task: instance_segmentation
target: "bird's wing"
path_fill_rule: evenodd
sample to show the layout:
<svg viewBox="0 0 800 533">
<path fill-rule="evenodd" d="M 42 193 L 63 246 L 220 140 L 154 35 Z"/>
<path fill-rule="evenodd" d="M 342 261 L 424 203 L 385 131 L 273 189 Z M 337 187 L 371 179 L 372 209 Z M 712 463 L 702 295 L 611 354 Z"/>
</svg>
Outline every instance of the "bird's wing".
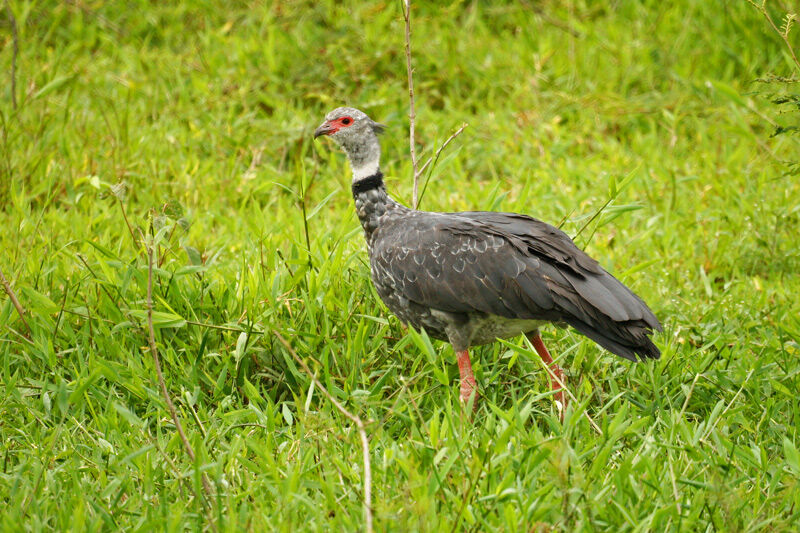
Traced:
<svg viewBox="0 0 800 533">
<path fill-rule="evenodd" d="M 583 252 L 561 231 L 540 221 L 521 215 L 498 213 L 417 213 L 413 216 L 382 225 L 374 235 L 371 259 L 374 275 L 391 279 L 396 291 L 409 300 L 439 310 L 460 313 L 481 312 L 511 318 L 535 319 L 566 322 L 613 352 L 631 358 L 638 352 L 659 353 L 646 336 L 650 331 L 661 327 L 646 304 Z"/>
<path fill-rule="evenodd" d="M 371 262 L 375 275 L 392 280 L 396 290 L 407 299 L 432 308 L 455 313 L 482 312 L 512 318 L 544 318 L 556 308 L 537 260 L 533 258 L 523 258 L 502 235 L 489 231 L 482 225 L 467 219 L 446 214 L 430 213 L 418 213 L 411 217 L 381 225 L 373 238 Z"/>
<path fill-rule="evenodd" d="M 509 213 L 485 212 L 463 212 L 456 215 L 478 221 L 504 233 L 522 252 L 532 255 L 557 268 L 584 299 L 599 311 L 616 321 L 642 320 L 651 328 L 657 330 L 661 329 L 659 322 L 647 305 L 634 293 L 605 270 L 596 261 L 575 245 L 566 233 L 544 222 L 525 215 Z"/>
</svg>

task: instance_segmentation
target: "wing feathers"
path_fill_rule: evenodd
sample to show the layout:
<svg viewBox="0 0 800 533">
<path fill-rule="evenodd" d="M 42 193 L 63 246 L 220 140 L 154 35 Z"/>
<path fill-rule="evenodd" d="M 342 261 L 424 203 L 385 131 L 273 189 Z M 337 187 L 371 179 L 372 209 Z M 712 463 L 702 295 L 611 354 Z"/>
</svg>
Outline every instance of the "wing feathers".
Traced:
<svg viewBox="0 0 800 533">
<path fill-rule="evenodd" d="M 455 313 L 484 313 L 512 318 L 564 321 L 615 354 L 634 360 L 639 357 L 658 357 L 658 350 L 648 337 L 655 330 L 660 330 L 660 324 L 644 302 L 581 250 L 560 230 L 524 215 L 473 212 L 449 214 L 417 212 L 411 217 L 390 220 L 380 226 L 373 236 L 371 259 L 374 276 L 391 279 L 392 289 L 410 301 L 432 308 Z"/>
</svg>

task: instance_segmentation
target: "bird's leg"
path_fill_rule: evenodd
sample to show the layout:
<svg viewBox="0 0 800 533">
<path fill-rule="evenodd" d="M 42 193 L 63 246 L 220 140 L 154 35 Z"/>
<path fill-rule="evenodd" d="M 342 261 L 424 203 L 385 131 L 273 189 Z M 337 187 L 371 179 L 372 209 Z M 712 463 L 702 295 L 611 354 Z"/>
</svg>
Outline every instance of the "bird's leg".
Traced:
<svg viewBox="0 0 800 533">
<path fill-rule="evenodd" d="M 474 409 L 477 405 L 477 399 L 478 395 L 476 382 L 473 374 L 469 351 L 465 350 L 456 352 L 460 374 L 460 396 L 465 405 L 469 404 L 470 399 L 474 396 L 473 405 Z"/>
<path fill-rule="evenodd" d="M 555 399 L 560 402 L 563 416 L 563 411 L 566 407 L 564 392 L 561 383 L 565 382 L 563 371 L 553 360 L 540 335 L 538 331 L 527 335 L 540 357 L 548 367 L 548 378 L 550 382 L 552 390 L 557 391 L 555 395 Z"/>
</svg>

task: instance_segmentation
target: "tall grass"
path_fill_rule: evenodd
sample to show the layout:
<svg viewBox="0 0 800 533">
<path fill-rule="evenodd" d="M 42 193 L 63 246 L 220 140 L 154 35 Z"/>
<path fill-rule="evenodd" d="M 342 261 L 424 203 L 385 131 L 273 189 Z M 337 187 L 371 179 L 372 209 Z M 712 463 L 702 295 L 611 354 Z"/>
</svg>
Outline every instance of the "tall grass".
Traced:
<svg viewBox="0 0 800 533">
<path fill-rule="evenodd" d="M 335 399 L 364 422 L 369 439 L 376 530 L 794 530 L 800 520 L 798 433 L 800 218 L 797 181 L 783 163 L 796 157 L 796 138 L 772 133 L 773 105 L 752 93 L 757 78 L 793 68 L 783 41 L 747 2 L 465 3 L 414 6 L 414 35 L 418 156 L 423 162 L 464 121 L 471 126 L 441 154 L 420 205 L 433 210 L 493 209 L 522 212 L 561 226 L 652 306 L 665 325 L 660 362 L 634 365 L 612 356 L 570 330 L 546 329 L 545 340 L 567 371 L 576 400 L 561 423 L 536 356 L 519 339 L 478 349 L 473 362 L 484 405 L 471 420 L 461 412 L 453 350 L 401 325 L 381 306 L 369 280 L 365 249 L 351 204 L 347 166 L 339 153 L 309 136 L 328 109 L 353 104 L 390 126 L 382 141 L 389 189 L 409 204 L 412 168 L 408 155 L 406 73 L 400 3 L 278 2 L 263 3 L 70 3 L 10 1 L 20 48 L 14 57 L 10 18 L 4 13 L 0 67 L 17 79 L 0 87 L 0 268 L 25 312 L 25 324 L 8 296 L 0 298 L 0 492 L 2 529 L 351 530 L 363 528 L 361 444 L 356 425 L 323 396 L 273 331 L 284 337 Z M 157 236 L 152 273 L 153 327 L 167 387 L 196 458 L 189 460 L 159 390 L 147 332 L 148 259 L 142 244 Z"/>
</svg>

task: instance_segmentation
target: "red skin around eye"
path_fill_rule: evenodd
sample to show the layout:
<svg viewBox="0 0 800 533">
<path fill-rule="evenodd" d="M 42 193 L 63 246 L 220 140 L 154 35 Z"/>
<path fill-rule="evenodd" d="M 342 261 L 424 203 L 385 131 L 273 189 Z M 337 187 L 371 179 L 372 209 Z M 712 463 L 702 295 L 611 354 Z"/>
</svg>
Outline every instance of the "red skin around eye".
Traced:
<svg viewBox="0 0 800 533">
<path fill-rule="evenodd" d="M 353 122 L 352 118 L 348 116 L 344 116 L 334 120 L 329 123 L 332 129 L 330 133 L 331 134 L 338 132 L 341 128 L 350 126 Z"/>
</svg>

